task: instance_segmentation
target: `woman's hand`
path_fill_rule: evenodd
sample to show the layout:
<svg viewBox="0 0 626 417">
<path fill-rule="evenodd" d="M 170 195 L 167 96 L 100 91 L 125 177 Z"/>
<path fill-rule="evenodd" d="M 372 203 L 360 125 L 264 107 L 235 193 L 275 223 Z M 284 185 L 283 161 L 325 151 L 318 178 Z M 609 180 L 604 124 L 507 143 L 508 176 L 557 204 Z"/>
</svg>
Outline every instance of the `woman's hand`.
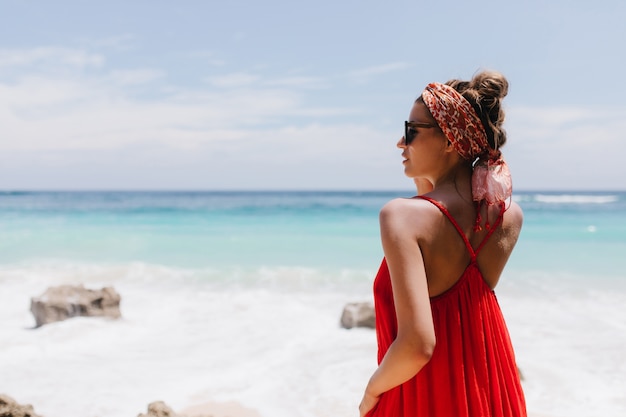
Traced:
<svg viewBox="0 0 626 417">
<path fill-rule="evenodd" d="M 359 406 L 360 417 L 364 417 L 375 407 L 378 402 L 380 398 L 379 396 L 374 396 L 370 394 L 366 391 L 361 402 Z"/>
</svg>

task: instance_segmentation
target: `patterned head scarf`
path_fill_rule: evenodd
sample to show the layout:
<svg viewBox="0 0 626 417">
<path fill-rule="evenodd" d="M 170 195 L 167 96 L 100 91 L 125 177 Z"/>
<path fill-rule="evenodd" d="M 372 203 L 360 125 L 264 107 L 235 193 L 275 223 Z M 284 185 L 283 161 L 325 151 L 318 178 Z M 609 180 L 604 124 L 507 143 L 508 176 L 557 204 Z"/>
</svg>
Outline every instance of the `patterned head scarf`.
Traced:
<svg viewBox="0 0 626 417">
<path fill-rule="evenodd" d="M 458 92 L 453 88 L 447 85 L 438 83 L 432 83 L 427 86 L 422 94 L 423 101 L 447 138 L 461 157 L 472 162 L 476 161 L 472 176 L 472 189 L 473 199 L 478 202 L 486 201 L 490 205 L 496 203 L 503 204 L 512 194 L 512 184 L 509 170 L 499 151 L 490 147 L 484 127 L 477 113 L 468 101 Z"/>
</svg>

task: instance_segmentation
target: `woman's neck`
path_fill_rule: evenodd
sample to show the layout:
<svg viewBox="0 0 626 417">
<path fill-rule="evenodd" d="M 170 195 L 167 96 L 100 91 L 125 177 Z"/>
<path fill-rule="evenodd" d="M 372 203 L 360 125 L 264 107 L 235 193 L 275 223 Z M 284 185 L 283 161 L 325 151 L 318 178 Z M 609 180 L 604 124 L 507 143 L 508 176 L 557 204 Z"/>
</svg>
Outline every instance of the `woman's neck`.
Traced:
<svg viewBox="0 0 626 417">
<path fill-rule="evenodd" d="M 458 194 L 463 200 L 471 202 L 472 200 L 472 177 L 473 169 L 470 163 L 466 161 L 463 161 L 432 181 L 433 188 L 432 193 L 445 194 L 451 193 Z"/>
<path fill-rule="evenodd" d="M 456 183 L 458 185 L 465 182 L 471 186 L 471 178 L 473 171 L 471 164 L 467 161 L 460 159 L 458 161 L 440 173 L 432 182 L 435 189 L 446 184 L 452 184 Z"/>
</svg>

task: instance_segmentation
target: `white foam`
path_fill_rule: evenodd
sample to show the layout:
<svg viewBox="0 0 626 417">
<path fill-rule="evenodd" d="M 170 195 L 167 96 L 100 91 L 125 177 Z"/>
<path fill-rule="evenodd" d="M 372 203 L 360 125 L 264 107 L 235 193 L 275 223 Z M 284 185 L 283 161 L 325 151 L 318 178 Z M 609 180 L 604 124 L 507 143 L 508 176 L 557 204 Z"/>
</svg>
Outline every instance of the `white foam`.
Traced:
<svg viewBox="0 0 626 417">
<path fill-rule="evenodd" d="M 47 417 L 83 416 L 119 417 L 139 414 L 150 401 L 163 400 L 178 410 L 202 402 L 236 400 L 259 411 L 263 417 L 311 417 L 356 415 L 362 390 L 375 367 L 376 343 L 372 329 L 341 330 L 338 323 L 344 303 L 370 299 L 371 277 L 359 282 L 360 272 L 324 272 L 307 269 L 269 268 L 257 269 L 258 279 L 233 275 L 234 285 L 222 278 L 217 284 L 209 279 L 221 271 L 192 271 L 136 263 L 124 265 L 53 264 L 7 267 L 0 271 L 0 318 L 4 326 L 0 336 L 0 391 L 35 406 L 36 412 Z M 624 292 L 597 290 L 564 291 L 558 288 L 540 286 L 546 280 L 526 281 L 504 281 L 497 291 L 510 328 L 524 382 L 530 412 L 559 417 L 617 417 L 626 414 L 623 394 L 626 390 L 626 317 Z M 122 320 L 77 318 L 32 329 L 34 321 L 28 309 L 29 297 L 39 295 L 47 286 L 82 281 L 89 287 L 113 284 L 122 296 Z M 285 286 L 290 274 L 302 273 L 297 285 Z M 319 283 L 316 287 L 303 283 L 308 277 Z M 329 283 L 334 278 L 344 283 L 333 288 Z"/>
<path fill-rule="evenodd" d="M 126 416 L 139 414 L 150 401 L 163 400 L 178 409 L 207 400 L 237 400 L 260 410 L 264 416 L 315 416 L 320 404 L 335 404 L 331 409 L 350 414 L 356 408 L 358 390 L 346 391 L 345 385 L 363 387 L 375 363 L 375 339 L 372 331 L 349 331 L 338 328 L 342 305 L 354 299 L 342 294 L 324 291 L 270 291 L 257 285 L 247 289 L 238 284 L 233 288 L 181 278 L 186 272 L 175 270 L 165 279 L 166 268 L 135 264 L 115 267 L 77 265 L 73 270 L 67 266 L 50 269 L 44 280 L 42 266 L 4 271 L 1 278 L 0 309 L 4 329 L 0 336 L 0 391 L 35 406 L 37 412 L 48 417 L 77 415 L 88 416 Z M 77 318 L 32 329 L 34 322 L 28 310 L 29 297 L 39 295 L 47 286 L 73 282 L 79 275 L 89 288 L 113 283 L 122 296 L 122 321 Z M 364 356 L 369 366 L 355 366 Z M 264 268 L 264 279 L 273 274 Z M 286 274 L 283 268 L 277 274 Z"/>
<path fill-rule="evenodd" d="M 543 194 L 535 194 L 534 200 L 542 203 L 555 204 L 604 204 L 617 202 L 620 198 L 616 195 L 590 195 L 568 194 L 555 195 Z"/>
<path fill-rule="evenodd" d="M 584 288 L 582 282 L 574 283 L 570 289 L 566 280 L 557 285 L 538 284 L 533 291 L 522 292 L 510 285 L 498 293 L 516 351 L 518 363 L 525 377 L 524 386 L 529 410 L 550 416 L 585 417 L 623 416 L 626 412 L 626 350 L 626 312 L 623 307 L 626 302 L 626 293 L 609 289 L 592 289 L 594 280 L 588 279 Z"/>
</svg>

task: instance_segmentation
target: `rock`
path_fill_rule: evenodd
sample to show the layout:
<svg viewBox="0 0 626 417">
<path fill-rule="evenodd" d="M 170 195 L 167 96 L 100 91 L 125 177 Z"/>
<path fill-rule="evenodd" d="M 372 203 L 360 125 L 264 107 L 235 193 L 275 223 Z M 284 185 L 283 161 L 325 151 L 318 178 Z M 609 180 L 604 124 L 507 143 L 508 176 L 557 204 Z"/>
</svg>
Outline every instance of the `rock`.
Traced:
<svg viewBox="0 0 626 417">
<path fill-rule="evenodd" d="M 149 404 L 147 414 L 139 414 L 138 417 L 181 417 L 177 414 L 168 406 L 162 401 L 156 401 Z"/>
<path fill-rule="evenodd" d="M 341 318 L 341 325 L 343 328 L 350 329 L 354 327 L 362 327 L 375 328 L 375 312 L 373 302 L 359 302 L 357 303 L 348 303 L 344 308 Z"/>
<path fill-rule="evenodd" d="M 187 413 L 182 414 L 178 414 L 162 401 L 156 401 L 148 404 L 148 412 L 145 414 L 139 414 L 138 417 L 187 417 Z M 213 414 L 206 414 L 193 414 L 194 417 L 213 417 Z"/>
<path fill-rule="evenodd" d="M 21 405 L 17 403 L 14 399 L 4 394 L 0 394 L 0 417 L 42 417 L 35 413 L 33 407 L 30 405 Z"/>
<path fill-rule="evenodd" d="M 36 328 L 52 322 L 59 321 L 78 316 L 91 316 L 117 318 L 121 316 L 119 305 L 120 307 L 121 296 L 111 287 L 106 287 L 99 290 L 86 289 L 82 285 L 76 286 L 65 285 L 49 288 L 39 297 L 35 297 L 31 299 L 31 311 L 36 319 Z"/>
</svg>

